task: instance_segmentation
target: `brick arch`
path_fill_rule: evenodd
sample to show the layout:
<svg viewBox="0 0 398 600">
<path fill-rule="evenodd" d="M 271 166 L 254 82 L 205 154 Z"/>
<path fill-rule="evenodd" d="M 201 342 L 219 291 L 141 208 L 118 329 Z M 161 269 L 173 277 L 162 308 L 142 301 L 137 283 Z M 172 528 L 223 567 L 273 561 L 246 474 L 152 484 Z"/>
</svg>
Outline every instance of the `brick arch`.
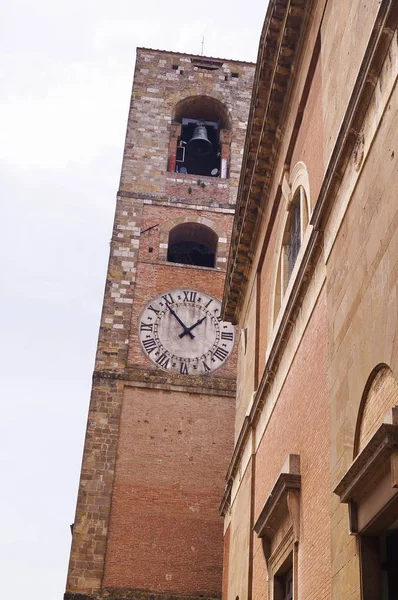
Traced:
<svg viewBox="0 0 398 600">
<path fill-rule="evenodd" d="M 354 458 L 361 452 L 376 430 L 383 421 L 385 416 L 390 410 L 394 406 L 398 405 L 398 382 L 395 378 L 390 368 L 384 364 L 378 364 L 372 371 L 365 386 L 358 413 L 357 423 L 355 432 L 354 447 Z"/>
<path fill-rule="evenodd" d="M 205 95 L 197 95 L 195 96 L 189 96 L 181 100 L 175 105 L 172 118 L 174 122 L 181 122 L 182 117 L 201 118 L 205 120 L 214 120 L 216 117 L 220 122 L 221 128 L 225 130 L 231 130 L 231 118 L 228 109 L 224 103 L 214 97 Z"/>
<path fill-rule="evenodd" d="M 220 228 L 215 222 L 205 217 L 189 216 L 180 217 L 170 220 L 162 224 L 159 231 L 159 259 L 166 261 L 167 259 L 168 243 L 170 231 L 178 225 L 182 224 L 195 223 L 203 225 L 215 232 L 218 237 L 215 268 L 219 269 L 224 268 L 227 258 L 227 237 L 225 231 Z"/>
</svg>

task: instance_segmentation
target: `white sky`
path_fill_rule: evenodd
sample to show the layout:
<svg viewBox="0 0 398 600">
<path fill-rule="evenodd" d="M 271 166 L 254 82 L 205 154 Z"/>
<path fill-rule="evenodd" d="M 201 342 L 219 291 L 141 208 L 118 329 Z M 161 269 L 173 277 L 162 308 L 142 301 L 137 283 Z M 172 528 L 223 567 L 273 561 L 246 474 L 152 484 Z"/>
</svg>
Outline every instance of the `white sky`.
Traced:
<svg viewBox="0 0 398 600">
<path fill-rule="evenodd" d="M 205 38 L 205 55 L 255 61 L 267 0 L 186 2 L 151 0 L 142 3 L 135 0 L 16 0 L 3 3 L 0 19 L 1 84 L 0 105 L 0 172 L 2 231 L 0 241 L 3 260 L 0 329 L 2 419 L 0 423 L 2 486 L 0 497 L 1 532 L 0 539 L 1 596 L 10 600 L 62 600 L 71 540 L 69 525 L 73 522 L 96 343 L 112 226 L 134 67 L 135 47 L 140 46 L 200 54 L 202 34 Z"/>
</svg>

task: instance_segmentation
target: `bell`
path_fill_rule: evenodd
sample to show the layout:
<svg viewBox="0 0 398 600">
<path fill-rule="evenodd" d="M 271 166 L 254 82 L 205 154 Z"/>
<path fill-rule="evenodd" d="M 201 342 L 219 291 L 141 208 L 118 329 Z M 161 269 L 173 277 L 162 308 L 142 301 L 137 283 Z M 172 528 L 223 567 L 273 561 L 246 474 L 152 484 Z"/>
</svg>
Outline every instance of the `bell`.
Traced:
<svg viewBox="0 0 398 600">
<path fill-rule="evenodd" d="M 212 145 L 208 138 L 206 127 L 202 124 L 200 124 L 195 127 L 192 138 L 189 141 L 187 145 L 187 150 L 195 156 L 205 156 L 209 155 L 212 151 Z"/>
</svg>

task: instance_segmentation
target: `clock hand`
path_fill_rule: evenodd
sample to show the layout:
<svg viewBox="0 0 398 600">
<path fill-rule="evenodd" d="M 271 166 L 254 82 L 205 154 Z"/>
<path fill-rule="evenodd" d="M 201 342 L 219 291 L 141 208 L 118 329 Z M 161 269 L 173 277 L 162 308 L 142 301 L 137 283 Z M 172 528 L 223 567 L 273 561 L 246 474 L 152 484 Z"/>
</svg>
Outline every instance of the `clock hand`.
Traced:
<svg viewBox="0 0 398 600">
<path fill-rule="evenodd" d="M 195 336 L 191 332 L 185 325 L 183 322 L 171 307 L 167 304 L 167 307 L 171 313 L 176 319 L 183 328 L 184 330 L 183 335 L 188 334 L 191 338 L 192 340 Z"/>
<path fill-rule="evenodd" d="M 206 315 L 200 319 L 195 323 L 191 326 L 187 328 L 185 328 L 184 332 L 183 332 L 178 336 L 181 338 L 188 333 L 189 335 L 191 332 L 191 330 L 201 323 L 206 319 Z"/>
</svg>

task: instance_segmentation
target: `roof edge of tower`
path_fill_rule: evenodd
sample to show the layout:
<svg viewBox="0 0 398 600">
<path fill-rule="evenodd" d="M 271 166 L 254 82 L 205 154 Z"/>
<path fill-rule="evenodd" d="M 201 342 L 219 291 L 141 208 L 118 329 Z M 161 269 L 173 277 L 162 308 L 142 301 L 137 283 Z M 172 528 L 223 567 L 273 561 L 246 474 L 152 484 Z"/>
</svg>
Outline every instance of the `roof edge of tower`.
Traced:
<svg viewBox="0 0 398 600">
<path fill-rule="evenodd" d="M 195 54 L 193 53 L 187 53 L 170 50 L 166 50 L 136 46 L 136 51 L 142 50 L 164 54 L 176 55 L 181 56 L 191 57 L 196 59 L 213 60 L 217 60 L 230 63 L 235 63 L 244 64 L 252 66 L 256 66 L 256 62 L 246 61 L 235 59 L 230 59 L 226 58 Z"/>
</svg>

